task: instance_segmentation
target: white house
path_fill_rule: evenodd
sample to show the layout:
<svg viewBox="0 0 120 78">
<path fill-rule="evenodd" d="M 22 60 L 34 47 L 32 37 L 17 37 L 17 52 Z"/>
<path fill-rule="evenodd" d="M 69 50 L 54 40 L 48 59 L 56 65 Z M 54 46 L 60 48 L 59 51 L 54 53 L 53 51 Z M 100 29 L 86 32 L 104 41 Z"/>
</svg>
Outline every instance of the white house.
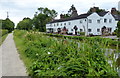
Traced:
<svg viewBox="0 0 120 78">
<path fill-rule="evenodd" d="M 76 17 L 64 18 L 57 20 L 52 21 L 46 24 L 46 28 L 47 32 L 62 32 L 62 30 L 66 29 L 68 34 L 77 34 L 79 32 L 85 32 L 85 35 L 91 35 L 89 34 L 96 35 L 104 35 L 106 33 L 112 34 L 116 28 L 117 26 L 117 22 L 114 16 L 109 12 L 102 12 L 98 13 L 94 12 L 93 13 L 89 13 L 83 14 L 76 16 Z"/>
</svg>

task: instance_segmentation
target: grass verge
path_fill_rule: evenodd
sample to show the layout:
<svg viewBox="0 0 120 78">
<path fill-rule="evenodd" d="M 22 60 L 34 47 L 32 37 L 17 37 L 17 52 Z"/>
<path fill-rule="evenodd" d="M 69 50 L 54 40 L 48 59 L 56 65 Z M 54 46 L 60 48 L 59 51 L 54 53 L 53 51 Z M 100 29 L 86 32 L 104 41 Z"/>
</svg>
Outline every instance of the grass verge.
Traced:
<svg viewBox="0 0 120 78">
<path fill-rule="evenodd" d="M 32 63 L 32 59 L 28 59 L 25 55 L 24 50 L 25 52 L 25 47 L 23 41 L 23 39 L 22 40 L 20 35 L 20 37 L 14 35 L 14 39 L 17 49 L 17 50 L 20 55 L 20 59 L 23 60 L 24 63 L 26 68 L 28 70 L 28 66 L 29 68 Z M 21 36 L 23 37 L 23 35 Z M 27 72 L 28 72 L 28 71 L 27 71 Z"/>
<path fill-rule="evenodd" d="M 1 45 L 8 35 L 9 34 L 6 34 L 0 38 L 0 45 Z"/>
</svg>

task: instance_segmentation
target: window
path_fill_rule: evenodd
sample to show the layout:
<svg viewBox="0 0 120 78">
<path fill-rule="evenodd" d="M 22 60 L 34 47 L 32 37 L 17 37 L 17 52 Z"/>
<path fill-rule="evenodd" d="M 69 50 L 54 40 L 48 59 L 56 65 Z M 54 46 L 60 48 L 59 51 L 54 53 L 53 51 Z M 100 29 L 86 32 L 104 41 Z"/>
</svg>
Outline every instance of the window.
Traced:
<svg viewBox="0 0 120 78">
<path fill-rule="evenodd" d="M 72 23 L 70 22 L 67 24 L 70 25 Z"/>
<path fill-rule="evenodd" d="M 80 28 L 80 32 L 83 32 L 82 28 L 81 30 Z"/>
<path fill-rule="evenodd" d="M 55 24 L 54 25 L 55 27 Z"/>
<path fill-rule="evenodd" d="M 93 30 L 89 29 L 88 28 L 88 32 L 91 32 Z"/>
<path fill-rule="evenodd" d="M 70 30 L 73 31 L 73 29 Z"/>
<path fill-rule="evenodd" d="M 61 25 L 62 27 L 62 22 Z"/>
<path fill-rule="evenodd" d="M 92 23 L 92 21 L 93 20 L 89 19 L 89 23 Z"/>
<path fill-rule="evenodd" d="M 108 32 L 111 32 L 112 30 L 112 28 L 108 28 Z"/>
<path fill-rule="evenodd" d="M 109 19 L 109 23 L 112 23 L 112 19 Z"/>
<path fill-rule="evenodd" d="M 80 23 L 82 23 L 82 20 L 80 20 Z"/>
<path fill-rule="evenodd" d="M 59 26 L 59 23 L 57 23 L 57 26 Z"/>
<path fill-rule="evenodd" d="M 66 25 L 66 23 L 63 24 Z"/>
<path fill-rule="evenodd" d="M 100 32 L 100 29 L 97 29 L 97 32 Z"/>
<path fill-rule="evenodd" d="M 97 23 L 100 23 L 100 20 L 97 20 Z"/>
<path fill-rule="evenodd" d="M 107 23 L 107 19 L 104 19 L 104 23 Z"/>
</svg>

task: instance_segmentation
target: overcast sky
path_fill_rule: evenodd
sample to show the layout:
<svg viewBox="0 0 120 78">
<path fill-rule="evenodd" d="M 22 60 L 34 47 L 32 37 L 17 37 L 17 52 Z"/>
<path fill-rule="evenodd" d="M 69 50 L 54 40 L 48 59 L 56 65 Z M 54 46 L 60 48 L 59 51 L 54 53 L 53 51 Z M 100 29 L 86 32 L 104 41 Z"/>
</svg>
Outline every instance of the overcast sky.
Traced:
<svg viewBox="0 0 120 78">
<path fill-rule="evenodd" d="M 28 17 L 33 18 L 34 15 L 37 10 L 37 8 L 42 7 L 47 7 L 47 8 L 56 10 L 58 13 L 59 14 L 63 13 L 67 13 L 67 12 L 73 3 L 76 8 L 78 12 L 78 14 L 86 13 L 90 7 L 96 6 L 97 7 L 101 7 L 99 8 L 104 9 L 110 11 L 111 8 L 114 7 L 117 9 L 118 8 L 118 4 L 119 0 L 0 0 L 0 19 L 6 19 L 7 15 L 7 10 L 9 13 L 9 17 L 17 26 L 17 23 L 23 19 L 24 17 Z M 56 17 L 59 18 L 59 17 L 60 16 Z"/>
</svg>

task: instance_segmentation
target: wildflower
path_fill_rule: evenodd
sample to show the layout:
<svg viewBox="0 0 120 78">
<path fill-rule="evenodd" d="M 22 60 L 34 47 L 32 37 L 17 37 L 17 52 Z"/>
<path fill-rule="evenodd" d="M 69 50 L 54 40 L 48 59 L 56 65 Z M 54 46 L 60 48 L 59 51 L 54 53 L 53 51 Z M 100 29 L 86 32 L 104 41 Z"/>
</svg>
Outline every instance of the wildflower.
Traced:
<svg viewBox="0 0 120 78">
<path fill-rule="evenodd" d="M 62 68 L 62 66 L 61 66 L 57 68 L 59 69 L 58 70 Z"/>
<path fill-rule="evenodd" d="M 35 55 L 38 56 L 38 53 Z"/>
<path fill-rule="evenodd" d="M 78 49 L 80 47 L 80 43 L 78 42 L 77 41 L 78 45 Z"/>
<path fill-rule="evenodd" d="M 51 52 L 48 52 L 48 54 L 51 54 Z"/>
</svg>

